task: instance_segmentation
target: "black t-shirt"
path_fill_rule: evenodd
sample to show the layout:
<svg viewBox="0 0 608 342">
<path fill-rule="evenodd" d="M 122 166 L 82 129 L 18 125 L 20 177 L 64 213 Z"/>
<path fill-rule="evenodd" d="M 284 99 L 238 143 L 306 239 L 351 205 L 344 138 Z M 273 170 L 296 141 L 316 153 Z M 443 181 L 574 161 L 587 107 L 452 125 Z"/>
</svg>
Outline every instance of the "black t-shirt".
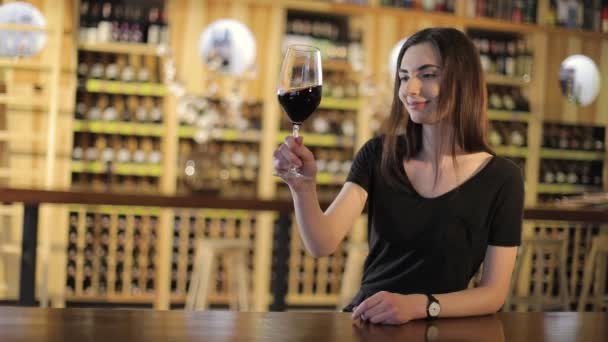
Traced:
<svg viewBox="0 0 608 342">
<path fill-rule="evenodd" d="M 361 289 L 346 310 L 350 309 L 378 291 L 388 291 L 402 294 L 423 293 L 437 294 L 465 290 L 482 263 L 488 245 L 501 246 L 518 246 L 520 242 L 523 212 L 524 188 L 522 173 L 519 167 L 508 159 L 495 156 L 477 173 L 455 189 L 435 198 L 424 198 L 416 192 L 407 178 L 404 168 L 399 176 L 399 186 L 389 185 L 380 172 L 382 141 L 380 136 L 367 142 L 356 155 L 347 180 L 359 185 L 368 192 L 368 231 L 369 253 L 364 266 Z M 399 151 L 404 151 L 405 141 L 401 135 L 399 142 Z"/>
</svg>

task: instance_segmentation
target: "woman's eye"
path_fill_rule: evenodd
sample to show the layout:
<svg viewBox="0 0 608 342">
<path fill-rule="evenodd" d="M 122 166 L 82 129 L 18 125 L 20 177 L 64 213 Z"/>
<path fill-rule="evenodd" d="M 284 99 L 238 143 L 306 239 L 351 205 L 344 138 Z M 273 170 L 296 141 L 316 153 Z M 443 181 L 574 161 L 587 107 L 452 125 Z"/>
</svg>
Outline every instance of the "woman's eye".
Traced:
<svg viewBox="0 0 608 342">
<path fill-rule="evenodd" d="M 436 74 L 430 73 L 428 74 L 423 74 L 423 77 L 426 79 L 431 79 L 436 77 Z"/>
<path fill-rule="evenodd" d="M 409 80 L 409 76 L 401 76 L 400 79 L 402 81 L 407 81 Z"/>
</svg>

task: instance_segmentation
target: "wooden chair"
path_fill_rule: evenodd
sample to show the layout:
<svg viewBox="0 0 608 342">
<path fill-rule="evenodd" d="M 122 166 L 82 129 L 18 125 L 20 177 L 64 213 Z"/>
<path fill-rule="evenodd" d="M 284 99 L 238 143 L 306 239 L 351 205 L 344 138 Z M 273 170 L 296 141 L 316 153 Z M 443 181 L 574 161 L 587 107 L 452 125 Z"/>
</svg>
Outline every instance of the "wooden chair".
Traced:
<svg viewBox="0 0 608 342">
<path fill-rule="evenodd" d="M 185 310 L 206 310 L 208 306 L 208 297 L 209 289 L 212 284 L 212 279 L 216 269 L 216 261 L 218 256 L 223 256 L 227 261 L 230 268 L 231 283 L 233 287 L 230 291 L 230 308 L 233 310 L 245 311 L 249 309 L 249 285 L 248 287 L 249 273 L 246 261 L 251 245 L 249 241 L 238 239 L 199 239 L 196 249 L 192 275 L 187 295 Z"/>
<path fill-rule="evenodd" d="M 12 222 L 12 218 L 20 214 L 17 206 L 0 206 L 0 218 L 2 219 L 0 222 L 0 298 L 4 298 L 10 291 L 9 283 L 8 281 L 9 277 L 18 277 L 18 274 L 11 274 L 9 270 L 10 262 L 21 256 L 21 247 L 11 236 L 10 230 Z"/>
<path fill-rule="evenodd" d="M 523 240 L 518 252 L 515 268 L 511 279 L 510 292 L 503 308 L 503 311 L 510 311 L 513 305 L 521 305 L 526 307 L 526 311 L 530 310 L 535 311 L 542 311 L 556 309 L 567 311 L 569 307 L 570 300 L 567 279 L 567 242 L 564 238 L 556 237 L 540 237 L 538 238 L 527 238 Z M 529 278 L 534 285 L 534 291 L 527 295 L 518 295 L 516 287 L 522 276 L 522 266 L 527 253 L 535 253 L 536 257 L 532 266 L 536 272 Z M 558 280 L 559 286 L 557 297 L 552 294 L 554 280 Z"/>
<path fill-rule="evenodd" d="M 590 301 L 591 302 L 593 311 L 602 311 L 608 303 L 608 296 L 605 294 L 606 290 L 606 277 L 608 253 L 608 235 L 601 236 L 597 236 L 593 239 L 590 252 L 586 258 L 580 299 L 578 305 L 578 311 L 584 311 Z M 593 294 L 590 299 L 590 295 L 593 280 Z"/>
<path fill-rule="evenodd" d="M 353 298 L 357 293 L 360 287 L 364 263 L 368 253 L 368 246 L 367 242 L 362 242 L 360 243 L 350 243 L 347 247 L 347 258 L 344 273 L 342 278 L 338 302 L 338 308 L 339 310 L 348 305 Z"/>
</svg>

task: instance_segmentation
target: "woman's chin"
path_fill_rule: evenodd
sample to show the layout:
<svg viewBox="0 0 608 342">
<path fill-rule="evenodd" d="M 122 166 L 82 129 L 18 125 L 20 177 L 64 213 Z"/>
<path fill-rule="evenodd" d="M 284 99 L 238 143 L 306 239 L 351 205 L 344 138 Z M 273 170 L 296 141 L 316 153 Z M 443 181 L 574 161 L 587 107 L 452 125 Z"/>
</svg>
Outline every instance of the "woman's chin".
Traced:
<svg viewBox="0 0 608 342">
<path fill-rule="evenodd" d="M 412 110 L 413 111 L 408 111 L 410 119 L 415 123 L 417 124 L 428 125 L 432 125 L 437 123 L 437 120 L 435 119 L 435 115 L 431 115 L 427 113 L 423 112 L 414 111 Z"/>
</svg>

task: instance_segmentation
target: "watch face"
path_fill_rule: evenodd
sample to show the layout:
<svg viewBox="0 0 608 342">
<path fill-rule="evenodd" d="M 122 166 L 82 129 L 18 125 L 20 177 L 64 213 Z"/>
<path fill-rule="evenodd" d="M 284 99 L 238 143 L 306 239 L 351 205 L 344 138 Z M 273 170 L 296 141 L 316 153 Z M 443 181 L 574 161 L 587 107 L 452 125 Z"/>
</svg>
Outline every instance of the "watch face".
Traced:
<svg viewBox="0 0 608 342">
<path fill-rule="evenodd" d="M 430 304 L 428 309 L 430 317 L 438 317 L 438 316 L 440 312 L 440 305 L 436 302 L 434 302 Z"/>
</svg>

